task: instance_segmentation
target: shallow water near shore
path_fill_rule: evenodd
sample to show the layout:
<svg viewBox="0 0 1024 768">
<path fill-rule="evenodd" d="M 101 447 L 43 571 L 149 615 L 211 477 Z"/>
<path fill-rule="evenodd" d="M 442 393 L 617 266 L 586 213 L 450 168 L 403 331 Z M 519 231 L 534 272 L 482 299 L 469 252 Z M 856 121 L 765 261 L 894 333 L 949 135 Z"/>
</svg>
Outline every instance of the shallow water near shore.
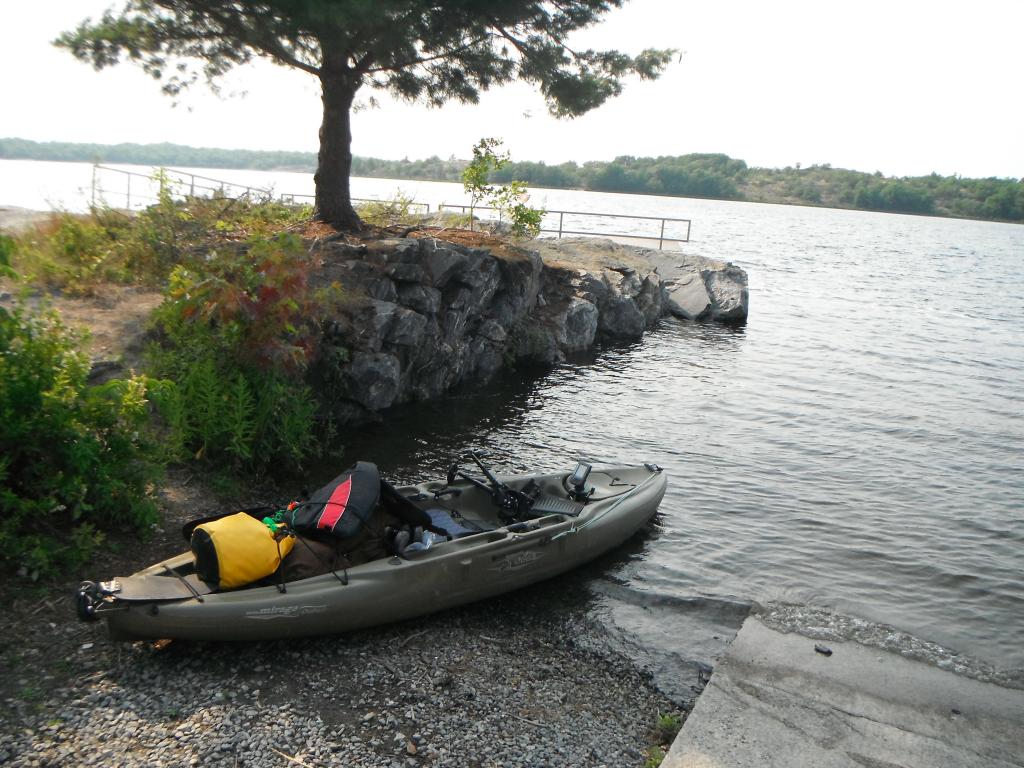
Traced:
<svg viewBox="0 0 1024 768">
<path fill-rule="evenodd" d="M 824 209 L 537 189 L 533 198 L 551 208 L 693 219 L 693 239 L 683 252 L 736 262 L 750 274 L 751 306 L 748 325 L 737 329 L 665 320 L 639 344 L 606 348 L 547 372 L 514 372 L 492 386 L 388 412 L 383 423 L 344 435 L 345 457 L 317 468 L 310 482 L 328 479 L 342 461 L 373 459 L 393 480 L 412 481 L 442 474 L 452 458 L 471 448 L 485 450 L 501 472 L 570 469 L 577 458 L 613 463 L 657 462 L 669 472 L 669 490 L 651 529 L 570 579 L 585 581 L 588 606 L 620 648 L 653 670 L 665 690 L 688 684 L 698 663 L 712 663 L 752 605 L 782 606 L 786 628 L 823 624 L 876 637 L 856 622 L 823 620 L 823 609 L 894 626 L 893 648 L 942 664 L 950 658 L 930 642 L 993 665 L 1003 681 L 1024 683 L 1024 373 L 1024 226 Z M 5 178 L 53 173 L 52 192 L 2 202 L 40 208 L 47 200 L 84 201 L 89 165 L 2 162 Z M 386 196 L 399 189 L 423 202 L 460 201 L 458 185 L 353 178 L 355 196 Z M 303 175 L 210 170 L 207 175 L 300 193 Z"/>
</svg>

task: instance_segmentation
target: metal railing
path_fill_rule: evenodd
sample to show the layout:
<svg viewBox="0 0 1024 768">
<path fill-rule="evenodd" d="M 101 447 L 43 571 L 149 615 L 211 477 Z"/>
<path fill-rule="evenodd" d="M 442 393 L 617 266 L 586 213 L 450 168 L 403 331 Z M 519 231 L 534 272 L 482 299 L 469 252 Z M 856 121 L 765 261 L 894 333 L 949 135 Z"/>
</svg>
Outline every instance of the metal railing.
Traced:
<svg viewBox="0 0 1024 768">
<path fill-rule="evenodd" d="M 94 163 L 92 172 L 91 203 L 94 207 L 98 200 L 102 201 L 107 194 L 125 196 L 125 208 L 131 210 L 133 197 L 132 180 L 136 179 L 134 198 L 139 205 L 147 201 L 157 201 L 168 192 L 174 197 L 220 194 L 224 196 L 273 198 L 273 190 L 254 186 L 215 179 L 186 171 L 164 168 L 150 175 Z M 125 180 L 124 189 L 107 189 L 102 184 L 102 176 L 106 173 L 117 174 Z"/>
<path fill-rule="evenodd" d="M 663 217 L 554 210 L 545 210 L 540 232 L 554 234 L 560 238 L 564 235 L 600 236 L 657 241 L 659 250 L 663 249 L 666 243 L 672 244 L 690 242 L 691 220 Z M 601 229 L 571 229 L 567 227 L 586 226 L 579 223 L 581 219 L 595 219 L 599 221 L 607 219 L 627 220 L 638 222 L 658 222 L 655 232 L 634 231 L 628 232 L 605 231 Z M 499 213 L 498 220 L 502 221 L 501 210 L 492 207 L 455 204 L 440 204 L 438 210 L 458 210 L 464 213 L 468 211 L 495 211 Z M 671 228 L 666 235 L 666 225 L 680 225 L 678 232 Z M 557 225 L 546 223 L 557 215 Z M 685 234 L 680 226 L 685 224 Z"/>
<path fill-rule="evenodd" d="M 91 205 L 103 202 L 106 194 L 125 195 L 125 209 L 132 209 L 133 197 L 138 206 L 147 201 L 157 201 L 167 193 L 176 198 L 215 195 L 227 197 L 258 197 L 293 204 L 300 200 L 312 202 L 316 196 L 307 194 L 275 194 L 272 189 L 215 179 L 187 171 L 163 168 L 151 175 L 98 164 L 93 164 Z M 560 237 L 567 235 L 599 236 L 633 240 L 656 241 L 660 250 L 666 245 L 690 242 L 691 220 L 663 217 L 556 210 L 546 210 L 543 217 L 540 232 Z M 479 212 L 483 211 L 498 212 L 497 220 L 502 221 L 502 211 L 493 207 L 443 203 L 437 206 L 438 211 L 451 210 Z M 104 189 L 100 177 L 107 173 L 118 174 L 125 179 L 124 189 Z M 601 225 L 611 220 L 635 222 L 635 227 L 622 227 L 632 231 L 609 231 Z M 409 206 L 425 213 L 431 213 L 430 203 L 408 202 Z M 385 203 L 393 202 L 376 198 L 351 198 L 353 203 Z M 136 179 L 134 193 L 132 179 Z M 653 222 L 653 230 L 647 227 Z"/>
</svg>

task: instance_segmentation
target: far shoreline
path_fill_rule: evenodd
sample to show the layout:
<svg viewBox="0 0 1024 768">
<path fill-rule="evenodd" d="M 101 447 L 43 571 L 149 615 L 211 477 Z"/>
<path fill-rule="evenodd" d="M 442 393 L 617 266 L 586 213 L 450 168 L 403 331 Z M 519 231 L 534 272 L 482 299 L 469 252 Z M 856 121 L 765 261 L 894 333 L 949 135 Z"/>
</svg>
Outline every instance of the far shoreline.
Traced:
<svg viewBox="0 0 1024 768">
<path fill-rule="evenodd" d="M 1024 223 L 1024 181 L 1011 178 L 969 179 L 942 176 L 890 177 L 822 165 L 780 169 L 748 167 L 744 161 L 717 154 L 693 154 L 662 158 L 618 158 L 614 160 L 554 165 L 526 161 L 514 163 L 494 181 L 505 182 L 512 178 L 523 179 L 531 190 L 602 193 L 684 200 L 714 200 L 898 214 L 1002 223 Z M 31 141 L 14 138 L 0 138 L 0 160 L 128 165 L 144 167 L 313 174 L 315 170 L 316 153 L 306 152 L 196 148 L 168 143 L 102 145 Z M 458 174 L 467 161 L 458 159 L 387 160 L 354 156 L 352 178 L 460 184 Z M 614 178 L 621 178 L 634 188 L 604 188 L 575 184 L 552 185 L 530 180 L 536 173 L 588 175 L 606 186 L 615 186 Z M 715 186 L 733 194 L 703 194 L 695 189 L 677 193 L 635 188 L 638 184 L 650 182 L 663 171 L 672 184 Z M 1007 217 L 956 212 L 954 206 L 984 206 L 1008 211 Z M 421 163 L 444 168 L 444 175 L 418 172 L 401 173 L 403 165 L 416 166 Z M 875 206 L 844 202 L 855 195 L 880 204 Z M 381 173 L 367 172 L 363 164 L 381 168 Z"/>
</svg>

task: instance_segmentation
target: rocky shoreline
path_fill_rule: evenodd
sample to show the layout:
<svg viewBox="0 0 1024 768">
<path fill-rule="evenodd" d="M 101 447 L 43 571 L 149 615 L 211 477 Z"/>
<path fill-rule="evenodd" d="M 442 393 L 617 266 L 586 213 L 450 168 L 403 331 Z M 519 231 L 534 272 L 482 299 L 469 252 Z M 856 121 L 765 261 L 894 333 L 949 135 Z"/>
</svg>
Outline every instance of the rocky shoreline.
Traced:
<svg viewBox="0 0 1024 768">
<path fill-rule="evenodd" d="M 736 266 L 691 255 L 632 247 L 593 237 L 531 241 L 520 246 L 484 234 L 432 227 L 409 230 L 404 236 L 362 242 L 332 241 L 309 243 L 310 253 L 322 262 L 318 279 L 344 286 L 347 299 L 327 331 L 320 359 L 311 372 L 314 390 L 329 393 L 337 423 L 373 420 L 379 411 L 398 404 L 433 399 L 460 385 L 486 384 L 507 367 L 553 365 L 603 342 L 636 342 L 664 316 L 673 315 L 688 320 L 740 324 L 746 321 L 749 303 L 746 274 Z"/>
</svg>

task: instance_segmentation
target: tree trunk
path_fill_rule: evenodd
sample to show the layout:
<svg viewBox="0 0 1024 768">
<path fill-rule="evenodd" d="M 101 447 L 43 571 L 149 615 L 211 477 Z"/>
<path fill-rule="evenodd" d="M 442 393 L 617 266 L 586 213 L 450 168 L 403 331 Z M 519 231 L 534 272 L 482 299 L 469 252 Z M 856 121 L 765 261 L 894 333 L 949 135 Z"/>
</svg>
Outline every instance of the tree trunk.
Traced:
<svg viewBox="0 0 1024 768">
<path fill-rule="evenodd" d="M 320 77 L 322 89 L 323 119 L 319 134 L 320 142 L 317 170 L 314 177 L 315 185 L 315 217 L 342 230 L 357 231 L 362 228 L 362 224 L 352 205 L 350 193 L 350 176 L 352 160 L 351 145 L 351 109 L 358 85 L 343 75 L 324 70 Z"/>
</svg>

